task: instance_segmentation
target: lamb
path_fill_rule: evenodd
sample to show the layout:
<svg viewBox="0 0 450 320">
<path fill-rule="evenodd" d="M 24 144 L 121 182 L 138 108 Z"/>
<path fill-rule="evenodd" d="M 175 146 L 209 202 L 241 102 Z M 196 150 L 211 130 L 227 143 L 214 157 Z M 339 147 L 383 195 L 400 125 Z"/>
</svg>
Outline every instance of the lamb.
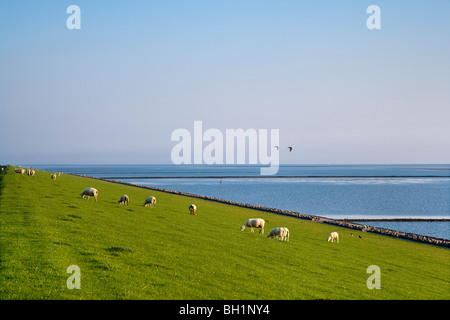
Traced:
<svg viewBox="0 0 450 320">
<path fill-rule="evenodd" d="M 13 170 L 17 173 L 23 174 L 22 175 L 25 173 L 25 169 L 21 168 L 17 168 Z"/>
<path fill-rule="evenodd" d="M 124 204 L 125 206 L 125 203 L 128 207 L 129 201 L 129 196 L 125 194 L 124 195 L 123 194 L 118 202 L 120 204 Z"/>
<path fill-rule="evenodd" d="M 95 201 L 97 201 L 98 194 L 98 190 L 94 188 L 85 188 L 81 194 L 81 198 L 85 199 L 84 198 L 86 195 L 88 199 L 88 201 L 90 196 L 94 196 L 95 197 Z"/>
<path fill-rule="evenodd" d="M 34 176 L 35 172 L 35 170 L 29 169 L 27 169 L 26 172 L 26 174 L 30 176 Z"/>
<path fill-rule="evenodd" d="M 145 199 L 144 207 L 147 207 L 148 206 L 152 208 L 153 206 L 153 209 L 156 205 L 156 198 L 152 196 L 149 196 L 149 197 Z"/>
<path fill-rule="evenodd" d="M 196 210 L 197 208 L 195 204 L 190 204 L 189 207 L 190 212 L 193 216 L 194 215 L 196 214 Z"/>
<path fill-rule="evenodd" d="M 51 174 L 51 178 L 52 180 L 56 180 L 56 174 Z"/>
<path fill-rule="evenodd" d="M 242 231 L 246 228 L 244 227 L 249 227 L 251 228 L 251 232 L 254 232 L 253 228 L 260 228 L 260 232 L 258 233 L 264 234 L 264 230 L 265 220 L 258 218 L 251 218 L 253 219 L 249 219 L 241 225 L 241 231 Z"/>
<path fill-rule="evenodd" d="M 276 228 L 273 228 L 267 236 L 267 238 L 275 238 L 282 241 L 289 241 L 289 232 L 288 228 L 284 227 L 280 227 Z"/>
<path fill-rule="evenodd" d="M 328 237 L 327 240 L 329 243 L 330 241 L 333 242 L 335 238 L 337 241 L 338 244 L 339 242 L 339 236 L 337 232 L 331 232 Z"/>
</svg>

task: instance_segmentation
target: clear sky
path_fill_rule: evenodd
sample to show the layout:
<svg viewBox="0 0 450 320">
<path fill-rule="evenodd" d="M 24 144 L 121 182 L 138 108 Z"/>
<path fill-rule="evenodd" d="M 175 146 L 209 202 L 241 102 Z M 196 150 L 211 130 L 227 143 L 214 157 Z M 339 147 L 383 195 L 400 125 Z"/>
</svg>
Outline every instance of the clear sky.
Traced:
<svg viewBox="0 0 450 320">
<path fill-rule="evenodd" d="M 450 1 L 305 1 L 265 0 L 57 1 L 19 1 L 1 0 L 0 8 L 0 164 L 171 163 L 171 151 L 175 144 L 169 137 L 176 128 L 186 128 L 192 132 L 194 120 L 202 121 L 204 129 L 279 129 L 281 150 L 279 162 L 301 164 L 331 164 L 450 163 Z M 77 4 L 81 10 L 81 30 L 69 30 L 66 25 L 68 5 Z M 366 25 L 368 5 L 379 5 L 381 12 L 381 30 L 369 30 Z M 287 152 L 287 146 L 294 146 L 293 152 Z"/>
</svg>

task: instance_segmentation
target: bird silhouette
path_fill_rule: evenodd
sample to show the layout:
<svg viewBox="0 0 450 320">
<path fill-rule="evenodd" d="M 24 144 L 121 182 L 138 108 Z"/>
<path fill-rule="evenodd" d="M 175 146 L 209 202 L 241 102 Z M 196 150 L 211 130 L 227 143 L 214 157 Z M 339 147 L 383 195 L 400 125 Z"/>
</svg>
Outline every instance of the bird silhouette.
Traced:
<svg viewBox="0 0 450 320">
<path fill-rule="evenodd" d="M 293 147 L 288 147 L 289 151 L 291 152 L 293 149 Z"/>
</svg>

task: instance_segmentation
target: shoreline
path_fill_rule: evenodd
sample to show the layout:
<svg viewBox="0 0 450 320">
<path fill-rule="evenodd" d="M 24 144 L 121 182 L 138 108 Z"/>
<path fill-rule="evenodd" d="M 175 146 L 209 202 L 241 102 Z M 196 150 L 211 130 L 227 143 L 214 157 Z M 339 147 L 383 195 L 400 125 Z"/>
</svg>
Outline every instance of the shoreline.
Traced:
<svg viewBox="0 0 450 320">
<path fill-rule="evenodd" d="M 238 202 L 212 197 L 193 194 L 160 188 L 145 186 L 111 179 L 101 178 L 71 173 L 66 173 L 76 176 L 114 183 L 167 193 L 201 199 L 247 208 L 278 214 L 284 215 L 300 219 L 333 225 L 364 232 L 368 232 L 422 243 L 432 245 L 443 247 L 450 248 L 450 240 L 446 239 L 404 232 L 388 229 L 368 226 L 353 222 L 356 220 L 335 219 L 327 218 L 319 216 L 303 214 L 299 212 L 266 207 Z"/>
</svg>

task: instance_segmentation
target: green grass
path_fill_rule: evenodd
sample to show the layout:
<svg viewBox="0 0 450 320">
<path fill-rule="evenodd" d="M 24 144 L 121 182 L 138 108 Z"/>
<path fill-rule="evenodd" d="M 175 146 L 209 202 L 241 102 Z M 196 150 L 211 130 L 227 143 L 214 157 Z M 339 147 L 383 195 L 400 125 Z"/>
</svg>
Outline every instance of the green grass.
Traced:
<svg viewBox="0 0 450 320">
<path fill-rule="evenodd" d="M 32 177 L 15 173 L 11 167 L 0 176 L 0 299 L 276 299 L 450 299 L 450 253 L 448 249 L 346 229 L 324 224 L 203 200 L 65 174 L 52 181 L 49 172 L 39 171 Z M 266 220 L 266 235 L 239 230 L 245 219 L 259 217 Z M 78 265 L 81 271 L 81 289 L 68 290 L 66 282 L 69 275 L 65 272 L 70 265 Z M 379 265 L 381 272 L 381 289 L 368 289 L 366 268 L 371 265 Z M 290 243 L 265 238 L 272 227 L 287 226 L 290 230 Z M 98 201 L 79 198 L 84 187 L 96 187 L 99 191 Z M 144 199 L 151 194 L 157 198 L 156 208 L 143 208 Z M 327 243 L 326 238 L 331 231 L 339 231 L 340 243 Z M 117 205 L 117 200 L 125 193 L 130 196 L 130 206 Z M 195 216 L 189 214 L 188 206 L 192 202 L 199 208 Z"/>
</svg>

